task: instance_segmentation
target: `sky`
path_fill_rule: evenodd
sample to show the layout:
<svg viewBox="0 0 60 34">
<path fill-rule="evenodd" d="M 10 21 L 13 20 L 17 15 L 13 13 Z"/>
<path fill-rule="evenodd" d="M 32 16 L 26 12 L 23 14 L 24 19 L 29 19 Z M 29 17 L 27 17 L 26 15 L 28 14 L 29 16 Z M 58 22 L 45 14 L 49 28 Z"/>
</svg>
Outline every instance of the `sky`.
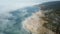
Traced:
<svg viewBox="0 0 60 34">
<path fill-rule="evenodd" d="M 44 2 L 53 1 L 57 1 L 55 0 L 0 0 L 0 13 L 3 12 L 4 12 L 17 9 L 20 8 L 21 8 L 34 5 L 39 4 Z"/>
</svg>

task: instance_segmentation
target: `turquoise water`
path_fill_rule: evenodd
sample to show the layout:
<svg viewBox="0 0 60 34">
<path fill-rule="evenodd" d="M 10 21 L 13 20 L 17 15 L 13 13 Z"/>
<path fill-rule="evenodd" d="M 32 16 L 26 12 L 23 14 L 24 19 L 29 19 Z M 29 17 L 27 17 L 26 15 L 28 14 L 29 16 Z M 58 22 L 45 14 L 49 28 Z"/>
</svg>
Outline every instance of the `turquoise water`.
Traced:
<svg viewBox="0 0 60 34">
<path fill-rule="evenodd" d="M 23 22 L 25 18 L 26 18 L 32 15 L 32 13 L 34 13 L 40 10 L 39 9 L 37 6 L 33 6 L 35 7 L 27 7 L 19 9 L 17 9 L 13 11 L 8 12 L 5 16 L 5 14 L 1 14 L 0 17 L 0 34 L 31 34 L 31 32 L 28 32 L 22 28 L 22 26 L 21 22 Z"/>
</svg>

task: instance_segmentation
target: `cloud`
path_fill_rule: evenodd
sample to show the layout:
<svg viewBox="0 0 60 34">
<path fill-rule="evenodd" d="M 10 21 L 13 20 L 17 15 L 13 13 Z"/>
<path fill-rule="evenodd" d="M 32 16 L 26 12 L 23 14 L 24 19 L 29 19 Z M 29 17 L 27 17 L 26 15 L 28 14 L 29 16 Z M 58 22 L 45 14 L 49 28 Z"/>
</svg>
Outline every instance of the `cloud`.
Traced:
<svg viewBox="0 0 60 34">
<path fill-rule="evenodd" d="M 6 0 L 0 0 L 0 12 L 3 12 L 1 13 L 6 12 L 12 10 L 13 10 L 24 7 L 29 6 L 36 4 L 35 2 L 26 0 L 27 1 L 19 0 L 8 0 L 10 1 Z"/>
</svg>

